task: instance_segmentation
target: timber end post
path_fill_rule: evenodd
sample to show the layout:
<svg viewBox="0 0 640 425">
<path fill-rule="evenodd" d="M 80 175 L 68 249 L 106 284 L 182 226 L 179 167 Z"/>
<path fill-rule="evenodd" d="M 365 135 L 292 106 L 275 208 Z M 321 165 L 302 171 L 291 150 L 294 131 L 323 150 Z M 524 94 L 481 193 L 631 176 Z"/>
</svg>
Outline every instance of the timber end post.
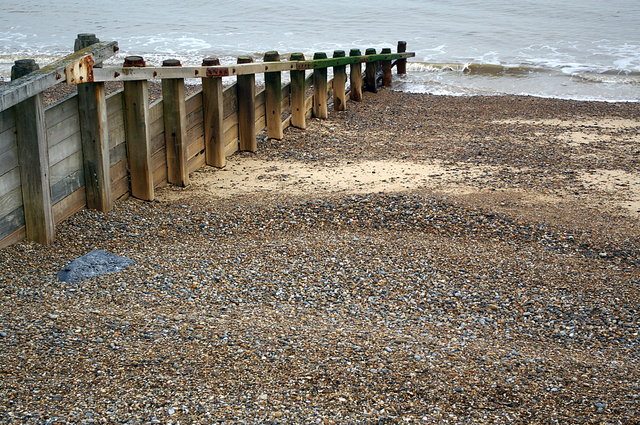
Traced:
<svg viewBox="0 0 640 425">
<path fill-rule="evenodd" d="M 203 99 L 205 150 L 206 164 L 220 168 L 226 165 L 223 122 L 224 117 L 223 108 L 223 90 L 221 77 L 214 77 L 210 78 L 202 78 L 202 83 Z M 218 58 L 209 57 L 202 60 L 202 67 L 219 66 L 220 62 Z"/>
<path fill-rule="evenodd" d="M 256 132 L 255 127 L 255 74 L 248 74 L 237 76 L 237 89 L 239 137 L 239 150 L 243 151 L 256 152 L 257 148 Z M 242 56 L 237 59 L 237 64 L 244 64 L 253 63 L 253 58 L 246 56 Z"/>
</svg>

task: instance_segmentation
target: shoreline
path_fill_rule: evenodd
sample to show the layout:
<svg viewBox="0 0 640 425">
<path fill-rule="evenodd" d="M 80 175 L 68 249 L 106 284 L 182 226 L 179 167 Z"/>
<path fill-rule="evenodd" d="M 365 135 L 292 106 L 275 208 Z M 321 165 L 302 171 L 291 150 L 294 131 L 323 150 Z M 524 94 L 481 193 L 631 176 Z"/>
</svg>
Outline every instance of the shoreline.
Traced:
<svg viewBox="0 0 640 425">
<path fill-rule="evenodd" d="M 637 328 L 640 293 L 640 237 L 639 104 L 583 102 L 518 96 L 450 97 L 401 93 L 382 89 L 325 120 L 310 119 L 307 131 L 288 128 L 282 141 L 259 138 L 257 154 L 235 153 L 223 170 L 205 166 L 191 175 L 191 186 L 159 188 L 156 202 L 128 198 L 107 214 L 84 210 L 60 223 L 57 241 L 49 247 L 23 242 L 0 250 L 0 260 L 6 271 L 0 278 L 0 372 L 0 423 L 21 420 L 27 423 L 96 421 L 144 423 L 357 423 L 485 423 L 530 422 L 631 423 L 638 417 L 640 339 Z M 128 270 L 71 284 L 56 281 L 55 275 L 67 262 L 94 249 L 103 249 L 137 261 Z"/>
</svg>

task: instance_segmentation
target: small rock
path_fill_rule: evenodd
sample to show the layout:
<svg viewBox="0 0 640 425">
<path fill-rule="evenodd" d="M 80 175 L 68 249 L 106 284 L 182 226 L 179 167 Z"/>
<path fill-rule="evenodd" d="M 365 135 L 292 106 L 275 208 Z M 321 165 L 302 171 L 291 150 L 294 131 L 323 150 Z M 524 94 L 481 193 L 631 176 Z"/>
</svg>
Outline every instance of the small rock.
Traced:
<svg viewBox="0 0 640 425">
<path fill-rule="evenodd" d="M 57 279 L 64 282 L 78 282 L 84 279 L 89 278 L 108 273 L 119 272 L 136 263 L 132 260 L 101 250 L 95 250 L 70 262 L 65 268 L 58 273 Z"/>
</svg>

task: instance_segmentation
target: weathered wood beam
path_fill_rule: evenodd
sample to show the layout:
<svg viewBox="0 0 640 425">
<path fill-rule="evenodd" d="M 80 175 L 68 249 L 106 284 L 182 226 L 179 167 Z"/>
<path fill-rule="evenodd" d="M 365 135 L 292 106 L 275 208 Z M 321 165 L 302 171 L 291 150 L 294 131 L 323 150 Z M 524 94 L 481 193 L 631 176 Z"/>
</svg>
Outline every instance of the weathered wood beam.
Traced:
<svg viewBox="0 0 640 425">
<path fill-rule="evenodd" d="M 382 69 L 382 83 L 384 87 L 390 87 L 392 84 L 392 65 L 391 60 L 384 60 L 380 61 Z M 391 53 L 390 48 L 383 48 L 381 52 L 383 54 L 387 53 Z"/>
<path fill-rule="evenodd" d="M 239 136 L 239 150 L 253 152 L 257 151 L 257 144 L 255 126 L 255 74 L 239 75 L 237 81 L 237 89 Z M 245 64 L 254 61 L 249 57 L 238 57 L 238 64 Z"/>
<path fill-rule="evenodd" d="M 109 147 L 108 124 L 104 82 L 82 84 L 78 88 L 78 112 L 80 121 L 86 201 L 89 208 L 107 212 L 112 209 Z M 74 44 L 74 49 L 78 51 L 100 42 L 94 34 L 79 34 Z"/>
<path fill-rule="evenodd" d="M 371 92 L 376 93 L 377 91 L 376 81 L 377 75 L 377 62 L 370 61 L 366 63 L 365 72 L 365 80 L 364 89 Z M 375 55 L 376 51 L 374 48 L 368 48 L 365 52 L 366 55 Z"/>
<path fill-rule="evenodd" d="M 11 82 L 7 84 L 0 86 L 0 111 L 5 110 L 59 83 L 65 81 L 65 70 L 70 64 L 91 63 L 91 69 L 94 63 L 99 63 L 112 56 L 118 51 L 117 42 L 101 42 L 80 50 L 37 70 L 29 75 Z"/>
<path fill-rule="evenodd" d="M 43 99 L 41 94 L 37 94 L 26 99 L 14 106 L 14 112 L 16 128 L 16 134 L 21 182 L 23 206 L 27 239 L 43 244 L 53 243 L 55 236 L 55 229 L 51 201 L 49 169 L 48 147 Z M 38 65 L 31 59 L 16 61 L 11 73 L 12 80 L 27 76 L 38 69 Z"/>
<path fill-rule="evenodd" d="M 187 166 L 187 141 L 185 96 L 184 79 L 177 78 L 175 79 L 162 79 L 163 117 L 166 150 L 167 172 L 167 179 L 169 183 L 185 187 L 189 185 L 189 174 Z M 168 59 L 163 61 L 163 66 L 177 67 L 181 66 L 180 61 L 173 59 Z"/>
<path fill-rule="evenodd" d="M 361 63 L 357 62 L 350 65 L 350 99 L 354 101 L 362 101 L 362 88 L 363 84 L 361 67 Z M 361 53 L 360 49 L 350 49 L 350 57 L 360 57 Z"/>
<path fill-rule="evenodd" d="M 208 165 L 219 167 L 224 167 L 226 163 L 225 151 L 224 130 L 223 126 L 224 116 L 223 106 L 224 102 L 222 82 L 222 78 L 218 77 L 202 79 L 203 103 L 203 114 L 205 145 L 205 160 Z M 203 66 L 214 66 L 219 65 L 219 59 L 215 58 L 205 58 L 202 63 Z"/>
<path fill-rule="evenodd" d="M 333 83 L 334 111 L 342 111 L 346 110 L 346 92 L 345 90 L 347 77 L 346 70 L 346 65 L 340 65 L 333 67 L 333 74 L 334 74 Z M 336 50 L 333 54 L 333 58 L 338 58 L 345 57 L 345 52 L 342 50 Z"/>
<path fill-rule="evenodd" d="M 264 74 L 265 82 L 265 93 L 266 117 L 267 137 L 279 140 L 283 138 L 283 131 L 281 118 L 282 112 L 282 95 L 281 72 L 268 72 Z M 271 51 L 264 54 L 264 62 L 280 62 L 280 56 L 277 51 Z"/>
<path fill-rule="evenodd" d="M 324 119 L 328 118 L 328 104 L 327 93 L 328 89 L 327 76 L 327 68 L 315 68 L 313 74 L 313 83 L 314 93 L 313 114 L 314 117 Z M 323 52 L 316 52 L 314 55 L 314 59 L 326 59 L 327 55 Z"/>
<path fill-rule="evenodd" d="M 126 139 L 132 196 L 145 200 L 154 200 L 153 167 L 151 163 L 151 144 L 150 135 L 148 81 L 144 81 L 127 81 L 124 85 L 124 102 L 126 129 Z M 145 66 L 144 58 L 137 56 L 130 56 L 125 59 L 125 67 L 141 67 Z"/>
<path fill-rule="evenodd" d="M 407 62 L 405 58 L 400 58 L 396 60 L 396 68 L 397 74 L 401 75 L 406 74 L 406 62 Z M 402 53 L 406 52 L 407 42 L 405 41 L 398 41 L 397 47 L 397 51 L 398 53 Z"/>
<path fill-rule="evenodd" d="M 93 69 L 91 75 L 83 76 L 83 81 L 79 81 L 74 75 L 67 75 L 67 84 L 74 84 L 93 81 L 129 81 L 171 78 L 209 78 L 256 74 L 259 73 L 319 69 L 342 65 L 373 62 L 384 60 L 393 60 L 415 56 L 413 52 L 399 54 L 395 53 L 386 55 L 377 54 L 368 56 L 352 56 L 340 58 L 330 58 L 318 60 L 290 61 L 240 64 L 224 66 L 167 68 L 163 67 L 130 68 L 118 67 L 113 67 L 97 69 Z"/>
<path fill-rule="evenodd" d="M 292 126 L 302 129 L 306 129 L 305 90 L 306 92 L 305 75 L 305 70 L 293 70 L 290 72 L 291 88 L 291 120 L 290 122 Z M 292 53 L 290 57 L 292 61 L 304 61 L 305 57 L 302 53 Z"/>
</svg>

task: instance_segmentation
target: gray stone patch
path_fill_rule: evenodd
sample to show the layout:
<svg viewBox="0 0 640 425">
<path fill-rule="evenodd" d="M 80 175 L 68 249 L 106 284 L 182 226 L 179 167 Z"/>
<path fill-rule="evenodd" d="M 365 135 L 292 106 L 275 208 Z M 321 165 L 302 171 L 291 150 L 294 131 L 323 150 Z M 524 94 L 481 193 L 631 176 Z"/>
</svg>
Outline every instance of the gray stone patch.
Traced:
<svg viewBox="0 0 640 425">
<path fill-rule="evenodd" d="M 75 259 L 66 265 L 57 275 L 58 280 L 65 282 L 78 282 L 84 279 L 89 278 L 108 273 L 120 272 L 131 265 L 136 264 L 133 260 L 123 257 L 101 250 L 95 250 Z"/>
</svg>

